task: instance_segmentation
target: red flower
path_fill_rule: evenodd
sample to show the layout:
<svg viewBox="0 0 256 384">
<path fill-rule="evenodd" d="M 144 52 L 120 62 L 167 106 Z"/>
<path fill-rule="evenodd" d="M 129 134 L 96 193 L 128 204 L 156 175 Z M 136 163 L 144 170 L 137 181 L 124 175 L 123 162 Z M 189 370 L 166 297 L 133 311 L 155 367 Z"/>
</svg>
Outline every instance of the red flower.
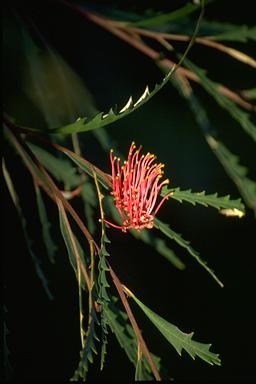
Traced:
<svg viewBox="0 0 256 384">
<path fill-rule="evenodd" d="M 141 145 L 137 150 L 134 141 L 130 147 L 127 160 L 120 167 L 120 159 L 113 156 L 113 150 L 110 151 L 110 158 L 112 170 L 112 194 L 114 198 L 115 204 L 122 220 L 123 226 L 118 226 L 106 220 L 103 220 L 113 227 L 120 229 L 124 232 L 128 229 L 135 229 L 139 231 L 144 228 L 153 229 L 153 221 L 154 217 L 163 203 L 173 192 L 168 193 L 157 205 L 157 198 L 162 186 L 169 183 L 169 179 L 159 182 L 162 177 L 164 164 L 155 162 L 156 158 L 155 155 L 148 153 L 145 155 L 140 155 Z"/>
</svg>

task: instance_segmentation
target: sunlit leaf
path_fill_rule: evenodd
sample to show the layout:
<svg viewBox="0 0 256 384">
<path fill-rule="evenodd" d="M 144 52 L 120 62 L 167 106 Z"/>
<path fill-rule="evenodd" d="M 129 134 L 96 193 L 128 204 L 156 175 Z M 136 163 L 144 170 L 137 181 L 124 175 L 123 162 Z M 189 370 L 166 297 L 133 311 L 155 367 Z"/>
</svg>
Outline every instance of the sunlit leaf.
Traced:
<svg viewBox="0 0 256 384">
<path fill-rule="evenodd" d="M 211 136 L 207 134 L 206 138 L 209 145 L 221 163 L 225 170 L 229 176 L 234 182 L 239 190 L 244 200 L 247 204 L 253 210 L 256 216 L 256 181 L 250 179 L 247 176 L 248 171 L 247 168 L 239 164 L 240 160 L 238 156 L 234 155 L 222 142 L 217 140 Z"/>
<path fill-rule="evenodd" d="M 161 196 L 165 196 L 167 194 L 172 191 L 173 193 L 169 198 L 174 199 L 181 203 L 184 201 L 191 203 L 193 205 L 199 204 L 207 207 L 211 206 L 219 210 L 222 209 L 235 209 L 240 212 L 241 216 L 245 215 L 244 214 L 244 204 L 242 203 L 240 198 L 235 200 L 230 199 L 230 195 L 220 197 L 217 193 L 211 194 L 206 194 L 205 191 L 199 192 L 194 192 L 190 189 L 186 190 L 180 190 L 179 186 L 178 188 L 169 189 L 164 185 L 161 192 Z"/>
</svg>

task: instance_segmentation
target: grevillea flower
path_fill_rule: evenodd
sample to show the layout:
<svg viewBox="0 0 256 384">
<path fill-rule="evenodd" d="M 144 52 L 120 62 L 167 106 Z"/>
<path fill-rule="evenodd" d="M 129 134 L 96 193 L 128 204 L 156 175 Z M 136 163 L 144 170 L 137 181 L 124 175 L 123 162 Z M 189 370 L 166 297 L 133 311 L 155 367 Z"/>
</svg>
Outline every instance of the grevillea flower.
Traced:
<svg viewBox="0 0 256 384">
<path fill-rule="evenodd" d="M 159 181 L 162 177 L 164 164 L 155 162 L 156 158 L 155 155 L 148 153 L 146 155 L 140 154 L 141 150 L 141 145 L 137 150 L 134 141 L 130 147 L 127 159 L 121 167 L 119 158 L 113 156 L 113 150 L 110 151 L 110 157 L 112 172 L 112 194 L 114 199 L 115 205 L 120 215 L 122 222 L 122 227 L 105 220 L 104 221 L 113 227 L 120 229 L 124 232 L 128 229 L 135 229 L 139 231 L 144 228 L 153 229 L 153 220 L 155 216 L 165 200 L 172 194 L 171 192 L 164 196 L 158 204 L 157 202 L 158 196 L 163 185 L 169 184 L 169 180 Z"/>
</svg>

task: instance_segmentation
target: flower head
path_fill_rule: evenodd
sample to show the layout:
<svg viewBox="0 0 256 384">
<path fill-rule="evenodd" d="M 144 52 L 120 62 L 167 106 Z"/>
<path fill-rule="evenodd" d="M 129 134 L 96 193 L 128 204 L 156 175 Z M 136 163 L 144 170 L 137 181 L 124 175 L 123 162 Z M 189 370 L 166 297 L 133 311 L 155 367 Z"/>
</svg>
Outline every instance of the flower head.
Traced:
<svg viewBox="0 0 256 384">
<path fill-rule="evenodd" d="M 153 221 L 154 217 L 163 203 L 172 193 L 166 194 L 157 205 L 157 199 L 163 185 L 169 184 L 169 180 L 159 181 L 162 177 L 164 164 L 160 163 L 156 163 L 156 159 L 155 155 L 148 153 L 146 155 L 140 154 L 141 150 L 141 145 L 137 150 L 134 141 L 130 147 L 127 159 L 121 167 L 119 158 L 113 157 L 113 150 L 110 151 L 110 157 L 112 172 L 112 194 L 114 199 L 115 205 L 120 215 L 122 222 L 122 226 L 118 226 L 106 220 L 103 220 L 108 224 L 125 232 L 128 229 L 135 229 L 139 231 L 144 228 L 153 228 Z"/>
</svg>

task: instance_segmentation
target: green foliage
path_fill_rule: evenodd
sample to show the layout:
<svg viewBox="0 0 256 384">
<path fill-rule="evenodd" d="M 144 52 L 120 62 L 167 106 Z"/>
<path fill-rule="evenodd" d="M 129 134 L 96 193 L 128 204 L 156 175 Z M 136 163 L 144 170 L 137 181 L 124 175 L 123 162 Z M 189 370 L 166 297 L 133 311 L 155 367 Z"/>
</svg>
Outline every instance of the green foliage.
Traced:
<svg viewBox="0 0 256 384">
<path fill-rule="evenodd" d="M 211 36 L 211 40 L 212 39 L 216 41 L 223 41 L 221 40 L 228 41 L 234 41 L 246 43 L 248 39 L 256 40 L 256 26 L 252 27 L 248 27 L 247 25 L 240 25 L 242 26 L 236 25 L 232 25 L 228 24 L 228 28 L 225 28 L 229 30 L 227 30 L 222 33 Z"/>
<path fill-rule="evenodd" d="M 29 143 L 29 146 L 33 152 L 37 157 L 42 165 L 47 169 L 56 180 L 62 182 L 66 190 L 67 189 L 77 186 L 79 183 L 79 177 L 76 173 L 76 169 L 72 166 L 70 161 L 63 157 L 60 158 L 46 150 L 33 143 Z"/>
<path fill-rule="evenodd" d="M 209 145 L 212 149 L 215 154 L 220 161 L 227 173 L 237 186 L 240 192 L 248 206 L 253 210 L 256 216 L 256 182 L 247 177 L 248 172 L 247 168 L 239 164 L 239 157 L 230 152 L 230 151 L 222 142 L 218 141 L 209 135 L 207 137 L 207 141 Z"/>
<path fill-rule="evenodd" d="M 180 355 L 183 349 L 194 359 L 197 356 L 208 363 L 212 365 L 220 365 L 221 362 L 217 354 L 213 353 L 209 351 L 211 344 L 206 344 L 202 343 L 192 340 L 193 332 L 188 334 L 183 332 L 179 330 L 179 328 L 165 320 L 142 303 L 135 295 L 130 292 L 131 296 L 138 305 L 143 311 L 150 320 L 157 328 L 167 340 L 176 350 Z"/>
<path fill-rule="evenodd" d="M 115 335 L 120 345 L 124 350 L 127 356 L 134 366 L 136 369 L 138 365 L 137 354 L 137 340 L 132 328 L 128 323 L 128 318 L 125 312 L 117 308 L 115 304 L 117 301 L 117 297 L 111 297 L 111 302 L 106 309 L 105 315 L 107 319 L 107 323 L 111 330 Z M 150 373 L 150 369 L 144 357 L 140 359 L 139 366 L 139 373 L 136 373 L 142 377 L 147 380 L 151 380 L 152 376 Z M 155 362 L 158 369 L 160 369 L 160 360 L 156 355 L 151 354 L 151 355 Z"/>
<path fill-rule="evenodd" d="M 223 287 L 223 284 L 215 274 L 213 270 L 210 269 L 207 265 L 207 263 L 200 258 L 198 252 L 194 250 L 191 246 L 189 241 L 183 239 L 181 235 L 172 230 L 169 226 L 169 225 L 165 224 L 158 219 L 154 218 L 154 226 L 161 231 L 164 235 L 177 242 L 180 246 L 185 248 L 192 257 L 195 258 L 198 263 L 212 276 L 221 287 Z"/>
<path fill-rule="evenodd" d="M 182 7 L 177 10 L 173 11 L 169 13 L 158 14 L 144 19 L 132 22 L 129 23 L 133 26 L 140 27 L 153 27 L 166 24 L 177 20 L 189 15 L 190 14 L 200 8 L 200 4 L 194 4 L 188 3 Z"/>
<path fill-rule="evenodd" d="M 104 15 L 114 15 L 115 20 L 105 19 L 101 15 L 72 2 L 72 9 L 149 57 L 166 75 L 150 92 L 148 86 L 138 100 L 131 97 L 123 108 L 111 108 L 107 113 L 101 112 L 78 76 L 57 52 L 51 48 L 38 31 L 32 33 L 34 26 L 27 27 L 21 18 L 17 17 L 17 31 L 20 31 L 19 43 L 25 75 L 22 70 L 21 88 L 40 116 L 35 123 L 26 116 L 24 124 L 18 124 L 20 111 L 7 107 L 8 115 L 4 115 L 4 138 L 20 156 L 34 183 L 38 215 L 38 226 L 42 228 L 42 236 L 49 259 L 53 263 L 55 259 L 55 254 L 59 249 L 54 242 L 54 226 L 50 221 L 42 191 L 47 194 L 57 206 L 59 218 L 59 226 L 78 285 L 81 348 L 78 366 L 70 381 L 86 380 L 90 364 L 99 362 L 101 371 L 106 361 L 108 337 L 110 329 L 133 366 L 135 381 L 161 379 L 163 368 L 159 357 L 150 352 L 142 337 L 134 316 L 129 306 L 126 294 L 134 300 L 151 322 L 181 356 L 183 348 L 193 359 L 198 357 L 211 365 L 221 365 L 219 355 L 210 351 L 211 344 L 206 344 L 193 340 L 193 333 L 185 333 L 150 309 L 114 276 L 110 254 L 114 248 L 107 237 L 105 219 L 109 215 L 121 226 L 122 221 L 111 196 L 103 196 L 99 186 L 103 187 L 104 193 L 109 194 L 113 184 L 112 177 L 83 157 L 91 143 L 88 137 L 92 135 L 99 148 L 107 152 L 113 147 L 113 140 L 104 128 L 134 112 L 154 97 L 168 82 L 173 84 L 187 101 L 208 144 L 230 178 L 236 185 L 246 205 L 256 212 L 256 183 L 248 177 L 248 168 L 240 165 L 240 161 L 218 137 L 211 124 L 205 107 L 197 97 L 191 83 L 196 80 L 221 108 L 226 110 L 251 139 L 256 140 L 256 128 L 247 110 L 256 110 L 250 102 L 255 99 L 255 88 L 234 92 L 207 77 L 207 71 L 185 58 L 197 36 L 204 36 L 204 44 L 219 50 L 220 44 L 210 45 L 215 41 L 231 41 L 243 43 L 256 39 L 256 28 L 245 25 L 237 26 L 230 23 L 202 20 L 204 5 L 211 1 L 193 1 L 172 12 L 147 11 L 144 15 L 126 11 L 107 9 Z M 180 270 L 185 269 L 185 264 L 168 245 L 169 238 L 184 248 L 223 288 L 223 284 L 187 240 L 156 217 L 153 225 L 167 240 L 155 235 L 156 231 L 128 229 L 131 235 L 151 247 Z M 172 192 L 169 201 L 187 202 L 195 206 L 213 207 L 226 216 L 243 217 L 246 208 L 240 198 L 231 199 L 229 194 L 221 197 L 220 193 L 194 192 L 190 189 L 183 190 L 179 187 L 168 189 L 165 185 L 159 193 L 162 197 Z M 15 187 L 16 179 L 9 174 L 3 159 L 3 171 L 6 184 L 21 221 L 24 236 L 38 275 L 49 298 L 53 299 L 30 233 Z M 181 41 L 190 40 L 182 55 L 170 45 L 171 35 L 165 40 L 161 32 L 177 31 L 181 34 Z M 88 244 L 88 251 L 76 233 L 79 228 Z M 7 328 L 4 323 L 4 341 L 8 366 L 9 351 L 6 347 Z M 150 32 L 155 44 L 150 44 L 141 31 Z M 118 290 L 119 298 L 112 295 L 112 282 Z M 72 229 L 68 214 L 72 216 L 78 228 Z M 220 50 L 229 53 L 232 49 L 222 44 Z M 179 59 L 177 64 L 173 63 L 171 49 Z M 247 56 L 242 52 L 236 51 L 235 59 Z M 201 10 L 197 20 L 190 15 L 197 10 Z M 75 135 L 86 131 L 88 136 Z M 135 33 L 131 27 L 139 27 Z M 93 55 L 88 55 L 89 60 L 93 59 Z M 250 61 L 255 67 L 255 59 Z M 126 311 L 119 308 L 122 304 Z"/>
<path fill-rule="evenodd" d="M 245 212 L 245 208 L 243 203 L 242 203 L 240 198 L 235 200 L 230 199 L 230 195 L 228 195 L 221 197 L 218 196 L 218 193 L 210 194 L 206 194 L 205 191 L 199 192 L 192 192 L 191 189 L 185 190 L 180 190 L 180 187 L 176 188 L 168 189 L 165 185 L 162 189 L 161 194 L 163 197 L 170 192 L 174 192 L 172 193 L 171 198 L 176 200 L 181 203 L 184 201 L 191 203 L 193 205 L 199 204 L 206 207 L 211 206 L 219 210 L 225 208 L 223 209 L 237 210 L 243 216 Z"/>
<path fill-rule="evenodd" d="M 38 257 L 36 252 L 34 251 L 34 247 L 33 242 L 29 234 L 28 225 L 21 207 L 20 204 L 18 195 L 15 190 L 13 182 L 3 159 L 2 165 L 3 169 L 3 173 L 5 180 L 7 186 L 14 205 L 16 209 L 20 219 L 21 225 L 29 254 L 30 254 L 32 260 L 38 277 L 41 282 L 46 294 L 51 302 L 54 298 L 54 297 L 49 287 L 49 283 L 42 268 L 42 264 Z"/>
<path fill-rule="evenodd" d="M 95 326 L 98 322 L 96 314 L 94 307 L 92 307 L 89 319 L 88 328 L 83 342 L 84 346 L 80 353 L 80 360 L 78 366 L 78 367 L 75 371 L 70 381 L 77 381 L 81 379 L 85 380 L 86 378 L 89 367 L 89 363 L 93 364 L 93 354 L 97 354 L 97 350 L 95 344 L 95 340 L 99 340 L 98 339 L 96 335 Z"/>
<path fill-rule="evenodd" d="M 44 242 L 47 252 L 50 261 L 53 263 L 55 262 L 55 255 L 57 248 L 57 247 L 52 238 L 50 230 L 52 226 L 48 219 L 47 214 L 47 212 L 44 203 L 41 192 L 38 186 L 35 184 L 36 199 L 38 208 L 38 212 L 42 228 L 42 234 Z"/>
<path fill-rule="evenodd" d="M 256 127 L 250 120 L 250 115 L 241 109 L 232 101 L 226 96 L 225 96 L 218 91 L 219 84 L 210 80 L 205 74 L 205 71 L 201 69 L 193 63 L 187 59 L 184 60 L 184 64 L 197 75 L 201 82 L 201 84 L 220 106 L 228 112 L 240 125 L 244 129 L 246 133 L 250 135 L 253 140 L 256 141 Z"/>
<path fill-rule="evenodd" d="M 216 137 L 216 132 L 213 128 L 209 119 L 206 111 L 202 104 L 194 93 L 184 87 L 177 78 L 172 83 L 178 88 L 180 92 L 188 101 L 197 122 L 203 133 L 208 144 L 224 168 L 227 174 L 236 185 L 246 203 L 254 212 L 256 215 L 256 182 L 247 177 L 248 172 L 247 168 L 239 164 L 239 157 L 235 155 L 220 141 Z M 224 206 L 221 208 L 241 211 L 243 212 L 243 205 L 237 206 L 234 200 L 231 204 L 235 203 L 236 206 L 232 207 Z M 239 201 L 237 201 L 238 205 Z"/>
</svg>

